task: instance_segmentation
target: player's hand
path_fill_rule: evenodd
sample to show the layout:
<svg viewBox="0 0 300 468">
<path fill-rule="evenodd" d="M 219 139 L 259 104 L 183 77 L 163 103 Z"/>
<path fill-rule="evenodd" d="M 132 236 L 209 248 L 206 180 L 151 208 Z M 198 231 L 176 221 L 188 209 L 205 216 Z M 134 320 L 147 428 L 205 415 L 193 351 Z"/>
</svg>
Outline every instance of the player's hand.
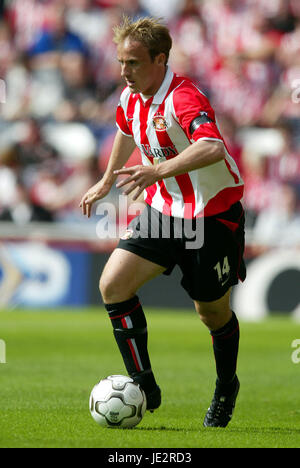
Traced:
<svg viewBox="0 0 300 468">
<path fill-rule="evenodd" d="M 157 182 L 159 179 L 157 173 L 156 166 L 148 166 L 138 165 L 113 171 L 115 175 L 119 175 L 128 174 L 129 176 L 117 184 L 116 187 L 120 188 L 133 182 L 123 193 L 126 195 L 130 194 L 134 189 L 138 188 L 132 199 L 134 200 L 138 199 L 143 190 Z"/>
<path fill-rule="evenodd" d="M 89 189 L 82 198 L 81 201 L 79 205 L 82 209 L 83 216 L 84 215 L 85 215 L 89 218 L 91 214 L 92 205 L 97 201 L 105 197 L 109 192 L 111 188 L 111 184 L 107 184 L 101 180 L 100 181 Z"/>
</svg>

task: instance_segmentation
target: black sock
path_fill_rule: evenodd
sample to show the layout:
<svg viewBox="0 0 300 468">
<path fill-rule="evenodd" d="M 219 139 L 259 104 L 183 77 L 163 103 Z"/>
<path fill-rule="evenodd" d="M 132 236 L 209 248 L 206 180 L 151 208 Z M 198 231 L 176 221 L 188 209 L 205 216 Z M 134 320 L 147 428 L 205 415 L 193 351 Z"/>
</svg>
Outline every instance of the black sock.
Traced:
<svg viewBox="0 0 300 468">
<path fill-rule="evenodd" d="M 157 384 L 151 369 L 151 365 L 149 357 L 147 344 L 148 340 L 147 325 L 146 319 L 141 305 L 137 296 L 124 302 L 113 304 L 106 304 L 105 307 L 109 314 L 113 328 L 114 335 L 123 359 L 128 374 L 141 385 L 145 392 L 150 392 L 155 389 Z"/>
<path fill-rule="evenodd" d="M 216 364 L 217 378 L 217 391 L 225 395 L 229 395 L 234 391 L 236 383 L 236 372 L 239 343 L 239 322 L 234 312 L 232 312 L 232 317 L 226 325 L 217 330 L 211 331 L 211 333 Z"/>
</svg>

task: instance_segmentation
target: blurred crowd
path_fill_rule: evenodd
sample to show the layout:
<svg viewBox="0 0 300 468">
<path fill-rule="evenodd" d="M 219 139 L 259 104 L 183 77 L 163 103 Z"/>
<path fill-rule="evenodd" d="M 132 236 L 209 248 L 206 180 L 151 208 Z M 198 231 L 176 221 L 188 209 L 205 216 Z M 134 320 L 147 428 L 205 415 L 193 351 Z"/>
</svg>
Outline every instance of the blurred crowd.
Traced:
<svg viewBox="0 0 300 468">
<path fill-rule="evenodd" d="M 174 41 L 169 63 L 175 72 L 192 78 L 209 97 L 217 115 L 225 140 L 242 173 L 245 183 L 244 205 L 247 213 L 247 227 L 252 229 L 253 236 L 266 244 L 282 242 L 300 245 L 300 0 L 99 0 L 0 0 L 0 220 L 10 220 L 20 225 L 33 221 L 84 221 L 77 207 L 81 196 L 101 175 L 105 169 L 115 131 L 115 111 L 123 85 L 112 36 L 112 27 L 120 21 L 124 13 L 136 18 L 149 15 L 163 18 L 171 32 Z M 118 193 L 115 189 L 110 198 L 116 202 Z M 139 161 L 136 151 L 131 161 Z"/>
</svg>

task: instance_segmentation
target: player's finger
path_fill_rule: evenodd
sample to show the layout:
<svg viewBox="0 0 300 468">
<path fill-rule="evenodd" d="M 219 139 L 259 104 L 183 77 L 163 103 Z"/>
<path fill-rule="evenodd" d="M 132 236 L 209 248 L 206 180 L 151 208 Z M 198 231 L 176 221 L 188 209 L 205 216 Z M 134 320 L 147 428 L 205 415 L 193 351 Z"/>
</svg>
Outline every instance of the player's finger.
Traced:
<svg viewBox="0 0 300 468">
<path fill-rule="evenodd" d="M 92 204 L 91 203 L 87 203 L 89 204 L 86 204 L 86 213 L 88 218 L 90 218 L 91 212 L 91 208 Z"/>
<path fill-rule="evenodd" d="M 135 180 L 136 176 L 134 175 L 130 175 L 132 176 L 128 177 L 125 179 L 117 183 L 116 186 L 118 188 L 120 188 L 129 183 Z"/>
<path fill-rule="evenodd" d="M 114 172 L 112 172 L 116 175 L 123 174 L 131 174 L 133 173 L 133 169 L 132 167 L 128 168 L 124 168 L 126 167 L 123 168 L 118 170 L 114 170 Z"/>
<path fill-rule="evenodd" d="M 140 196 L 147 186 L 145 184 L 139 187 L 139 188 L 133 196 L 132 198 L 134 201 L 138 199 L 139 195 Z"/>
<path fill-rule="evenodd" d="M 136 181 L 136 182 L 132 184 L 123 192 L 125 196 L 126 195 L 127 195 L 132 192 L 135 188 L 139 187 L 141 182 L 140 181 Z"/>
<path fill-rule="evenodd" d="M 91 199 L 87 199 L 86 201 L 85 199 L 84 208 L 84 213 L 89 219 L 91 212 L 91 208 L 93 203 Z"/>
<path fill-rule="evenodd" d="M 85 198 L 86 198 L 86 195 L 84 195 L 81 200 L 79 204 L 79 207 L 83 207 Z"/>
<path fill-rule="evenodd" d="M 126 174 L 133 174 L 143 166 L 135 165 L 137 166 L 124 167 L 120 169 L 116 170 L 113 172 L 115 175 Z"/>
<path fill-rule="evenodd" d="M 84 197 L 81 202 L 80 205 L 80 207 L 82 208 L 82 212 L 84 216 L 86 214 L 86 210 L 85 197 Z"/>
<path fill-rule="evenodd" d="M 83 201 L 82 204 L 82 209 L 83 215 L 87 215 L 89 217 L 90 212 L 91 210 L 91 206 L 93 202 L 91 198 L 92 197 L 85 196 Z"/>
</svg>

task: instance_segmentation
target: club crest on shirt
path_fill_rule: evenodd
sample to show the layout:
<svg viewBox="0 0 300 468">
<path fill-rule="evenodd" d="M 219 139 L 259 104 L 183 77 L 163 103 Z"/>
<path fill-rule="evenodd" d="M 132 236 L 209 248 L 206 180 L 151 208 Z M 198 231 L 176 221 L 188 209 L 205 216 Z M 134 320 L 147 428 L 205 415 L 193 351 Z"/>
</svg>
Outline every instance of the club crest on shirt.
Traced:
<svg viewBox="0 0 300 468">
<path fill-rule="evenodd" d="M 167 129 L 168 125 L 164 116 L 160 114 L 156 114 L 153 118 L 153 125 L 156 131 L 164 131 Z"/>
</svg>

